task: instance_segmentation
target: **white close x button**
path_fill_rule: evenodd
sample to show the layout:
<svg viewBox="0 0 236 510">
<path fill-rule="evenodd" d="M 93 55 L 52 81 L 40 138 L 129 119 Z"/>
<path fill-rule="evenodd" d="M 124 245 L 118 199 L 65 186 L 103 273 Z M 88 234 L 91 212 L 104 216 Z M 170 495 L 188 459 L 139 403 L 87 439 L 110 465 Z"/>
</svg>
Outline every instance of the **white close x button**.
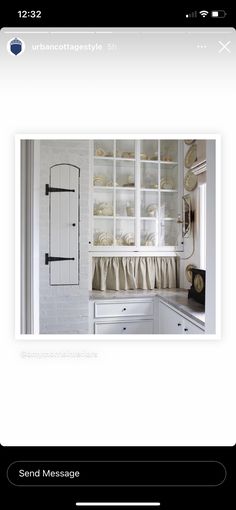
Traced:
<svg viewBox="0 0 236 510">
<path fill-rule="evenodd" d="M 229 53 L 231 53 L 231 51 L 228 46 L 231 44 L 231 41 L 227 41 L 226 43 L 221 42 L 223 41 L 218 41 L 218 42 L 220 45 L 221 46 L 218 52 L 218 53 L 222 53 L 224 50 Z"/>
</svg>

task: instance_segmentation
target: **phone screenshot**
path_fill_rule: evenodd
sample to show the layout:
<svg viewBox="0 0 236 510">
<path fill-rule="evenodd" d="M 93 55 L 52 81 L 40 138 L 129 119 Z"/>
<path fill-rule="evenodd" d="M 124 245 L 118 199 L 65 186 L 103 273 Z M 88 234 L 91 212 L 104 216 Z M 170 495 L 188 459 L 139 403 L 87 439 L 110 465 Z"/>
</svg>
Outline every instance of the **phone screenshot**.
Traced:
<svg viewBox="0 0 236 510">
<path fill-rule="evenodd" d="M 158 19 L 148 10 L 139 16 L 120 6 L 106 18 L 97 7 L 86 6 L 83 18 L 79 6 L 61 11 L 52 7 L 23 9 L 12 6 L 0 19 L 0 75 L 2 187 L 1 206 L 1 410 L 0 433 L 1 481 L 8 508 L 22 506 L 26 510 L 39 506 L 47 509 L 159 507 L 163 510 L 229 508 L 235 504 L 236 381 L 235 370 L 236 347 L 234 326 L 235 280 L 234 264 L 235 244 L 235 134 L 236 44 L 235 21 L 232 9 L 224 6 L 218 10 L 180 7 L 158 9 Z"/>
</svg>

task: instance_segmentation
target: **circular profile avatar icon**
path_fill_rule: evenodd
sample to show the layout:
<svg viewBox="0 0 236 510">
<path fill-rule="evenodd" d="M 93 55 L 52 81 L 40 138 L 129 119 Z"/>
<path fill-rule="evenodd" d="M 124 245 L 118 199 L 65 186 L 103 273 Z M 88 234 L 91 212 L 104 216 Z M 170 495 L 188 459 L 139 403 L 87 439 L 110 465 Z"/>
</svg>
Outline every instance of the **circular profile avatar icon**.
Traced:
<svg viewBox="0 0 236 510">
<path fill-rule="evenodd" d="M 25 42 L 18 38 L 15 38 L 8 41 L 7 46 L 9 53 L 16 56 L 23 53 L 25 49 Z"/>
</svg>

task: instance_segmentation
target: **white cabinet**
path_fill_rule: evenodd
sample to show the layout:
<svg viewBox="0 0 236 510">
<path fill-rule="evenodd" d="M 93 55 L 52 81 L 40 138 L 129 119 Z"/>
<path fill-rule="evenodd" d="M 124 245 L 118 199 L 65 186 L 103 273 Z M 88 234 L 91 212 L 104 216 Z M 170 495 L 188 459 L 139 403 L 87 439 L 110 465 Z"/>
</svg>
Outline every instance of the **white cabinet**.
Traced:
<svg viewBox="0 0 236 510">
<path fill-rule="evenodd" d="M 184 334 L 200 334 L 204 333 L 204 329 L 203 331 L 201 328 L 190 321 L 186 319 L 184 319 Z"/>
<path fill-rule="evenodd" d="M 160 300 L 159 305 L 159 333 L 162 334 L 179 334 L 183 333 L 183 318 L 175 311 L 162 302 Z"/>
<path fill-rule="evenodd" d="M 153 334 L 154 332 L 155 298 L 142 299 L 136 298 L 134 299 L 126 299 L 125 301 L 121 299 L 103 300 L 98 300 L 93 302 L 92 309 L 93 333 L 98 334 L 125 334 L 123 335 L 132 334 Z"/>
<path fill-rule="evenodd" d="M 181 314 L 176 310 L 165 303 L 159 299 L 159 334 L 180 334 L 184 335 L 189 334 L 204 334 L 204 330 L 198 326 Z"/>
<path fill-rule="evenodd" d="M 153 316 L 153 301 L 134 301 L 130 300 L 125 302 L 98 302 L 95 303 L 95 317 L 116 317 L 139 316 Z"/>
<path fill-rule="evenodd" d="M 95 334 L 126 334 L 124 335 L 131 334 L 153 334 L 153 320 L 144 320 L 140 321 L 136 321 L 123 322 L 101 323 L 95 322 Z"/>
<path fill-rule="evenodd" d="M 91 333 L 106 335 L 110 335 L 114 334 L 121 335 L 127 335 L 132 334 L 137 335 L 141 334 L 145 335 L 154 334 L 181 335 L 204 334 L 204 329 L 198 326 L 194 321 L 190 320 L 171 305 L 168 304 L 157 297 L 138 298 L 122 299 L 98 299 L 91 302 Z"/>
<path fill-rule="evenodd" d="M 183 192 L 183 149 L 182 142 L 178 140 L 128 140 L 95 140 L 92 149 L 92 164 L 93 172 L 91 185 L 92 191 L 91 214 L 91 251 L 101 252 L 160 251 L 183 251 L 183 236 L 181 223 L 177 221 L 182 209 L 181 199 Z"/>
</svg>

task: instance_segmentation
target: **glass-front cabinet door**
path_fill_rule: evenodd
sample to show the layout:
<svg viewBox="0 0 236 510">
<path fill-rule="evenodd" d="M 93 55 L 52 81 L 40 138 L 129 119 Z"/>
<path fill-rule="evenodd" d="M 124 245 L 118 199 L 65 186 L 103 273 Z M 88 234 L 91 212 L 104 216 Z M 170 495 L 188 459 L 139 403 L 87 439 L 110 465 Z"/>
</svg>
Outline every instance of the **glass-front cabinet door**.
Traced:
<svg viewBox="0 0 236 510">
<path fill-rule="evenodd" d="M 181 142 L 177 140 L 96 140 L 93 145 L 92 208 L 92 251 L 99 251 L 151 251 L 182 250 L 182 225 L 179 220 L 181 213 L 181 202 L 183 183 L 183 165 L 180 155 Z"/>
<path fill-rule="evenodd" d="M 159 244 L 162 246 L 178 246 L 180 242 L 180 237 L 182 233 L 182 224 L 177 223 L 178 218 L 181 213 L 181 200 L 182 192 L 180 195 L 180 186 L 181 188 L 180 180 L 178 146 L 178 140 L 161 140 L 160 143 L 160 206 L 159 212 L 160 220 L 160 233 Z"/>
<path fill-rule="evenodd" d="M 119 250 L 131 251 L 138 245 L 137 232 L 137 217 L 136 196 L 137 192 L 136 183 L 136 142 L 133 140 L 95 140 L 94 145 L 93 168 L 93 247 L 100 251 L 106 249 L 106 247 L 114 247 Z"/>
</svg>

